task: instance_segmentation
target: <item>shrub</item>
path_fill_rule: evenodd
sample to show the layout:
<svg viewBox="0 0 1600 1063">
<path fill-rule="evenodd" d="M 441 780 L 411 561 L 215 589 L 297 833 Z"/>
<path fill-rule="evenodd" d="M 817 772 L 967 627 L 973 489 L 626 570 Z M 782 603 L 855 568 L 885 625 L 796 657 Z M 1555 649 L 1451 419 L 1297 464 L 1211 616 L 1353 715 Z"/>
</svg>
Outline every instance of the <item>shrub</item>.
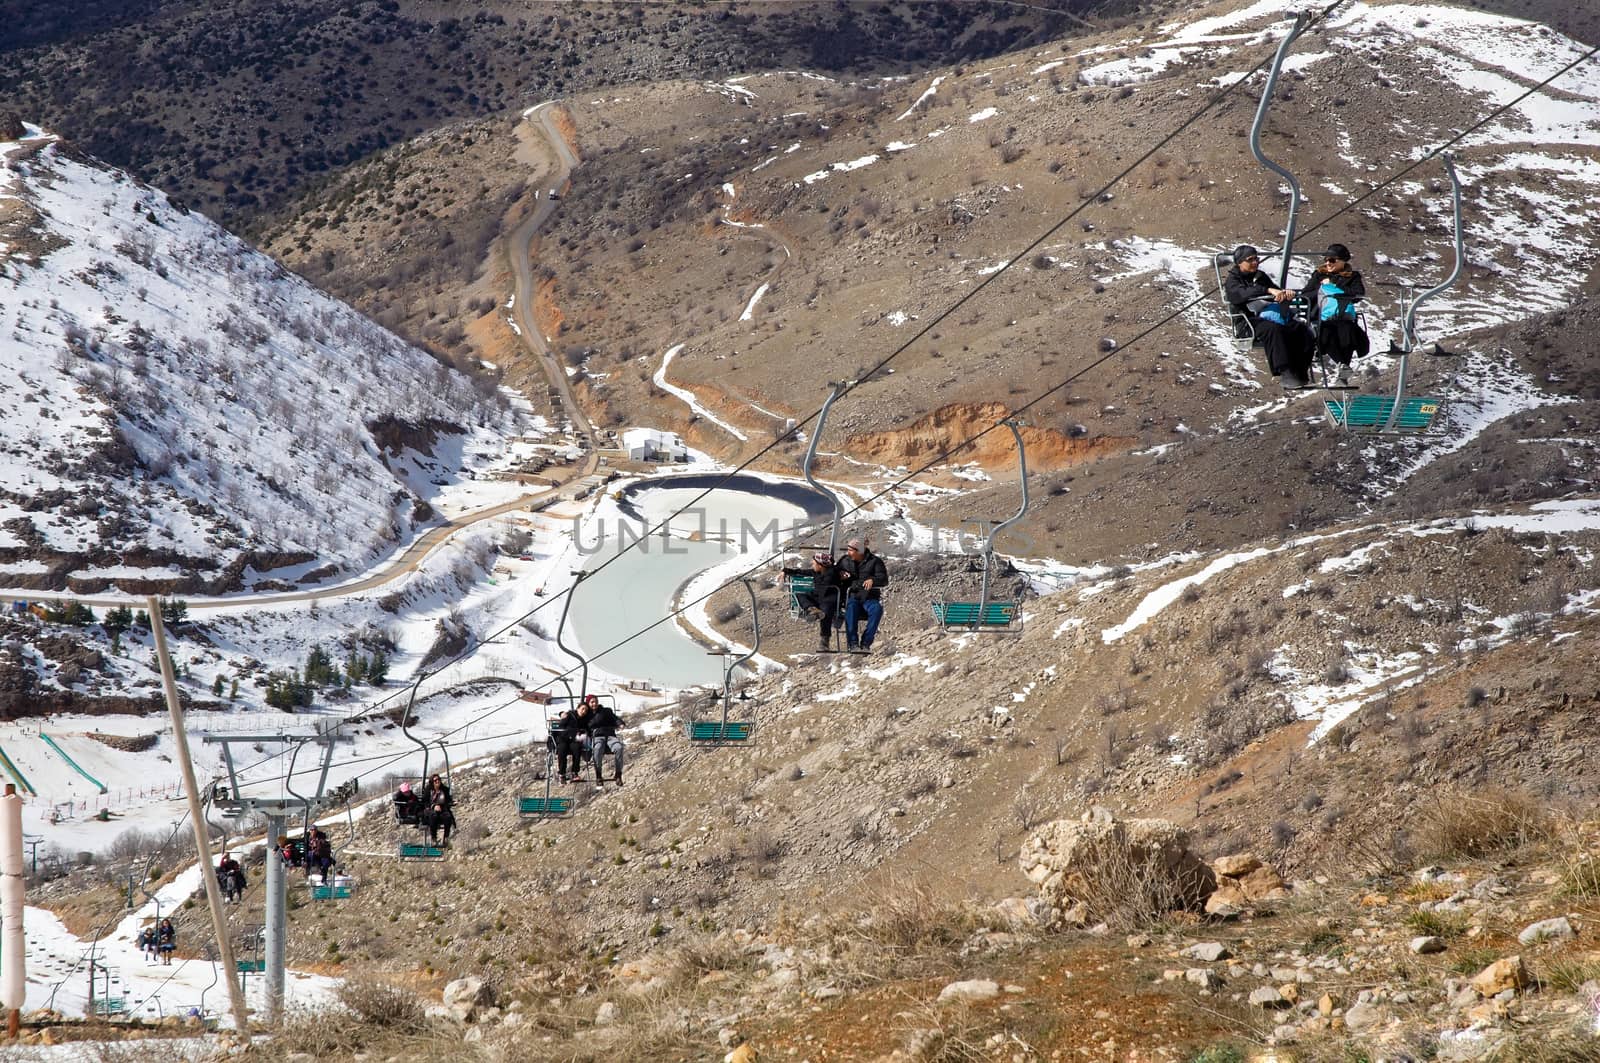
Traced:
<svg viewBox="0 0 1600 1063">
<path fill-rule="evenodd" d="M 1482 856 L 1511 849 L 1549 836 L 1550 824 L 1547 814 L 1535 799 L 1527 794 L 1505 790 L 1486 790 L 1473 795 L 1457 791 L 1440 795 L 1422 814 L 1422 836 L 1429 839 L 1428 855 L 1442 859 Z"/>
<path fill-rule="evenodd" d="M 353 1013 L 360 1022 L 368 1025 L 398 1030 L 415 1031 L 423 1029 L 425 1025 L 424 1007 L 420 998 L 412 992 L 385 982 L 374 980 L 343 981 L 335 991 L 339 1001 Z"/>
</svg>

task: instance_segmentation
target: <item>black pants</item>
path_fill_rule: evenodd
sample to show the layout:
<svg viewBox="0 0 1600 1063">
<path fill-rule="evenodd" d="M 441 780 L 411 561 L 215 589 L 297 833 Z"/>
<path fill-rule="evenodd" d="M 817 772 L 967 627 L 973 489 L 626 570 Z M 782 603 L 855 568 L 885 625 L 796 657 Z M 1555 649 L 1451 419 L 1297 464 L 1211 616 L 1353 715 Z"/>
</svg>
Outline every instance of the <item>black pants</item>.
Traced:
<svg viewBox="0 0 1600 1063">
<path fill-rule="evenodd" d="M 557 731 L 552 733 L 551 737 L 554 750 L 556 754 L 559 775 L 564 777 L 570 774 L 575 776 L 581 773 L 583 760 L 583 746 L 577 736 Z"/>
<path fill-rule="evenodd" d="M 826 596 L 828 600 L 822 601 L 815 592 L 802 592 L 795 596 L 802 612 L 815 607 L 822 612 L 819 621 L 819 638 L 823 641 L 829 641 L 838 615 L 839 592 L 835 591 Z"/>
<path fill-rule="evenodd" d="M 1336 318 L 1322 323 L 1317 331 L 1317 349 L 1323 355 L 1342 366 L 1349 366 L 1353 357 L 1368 355 L 1370 348 L 1368 336 L 1356 321 Z"/>
<path fill-rule="evenodd" d="M 444 840 L 448 841 L 452 830 L 455 825 L 455 819 L 452 812 L 448 810 L 437 813 L 430 811 L 425 817 L 425 824 L 428 830 L 430 843 L 438 840 L 438 834 L 442 829 Z"/>
<path fill-rule="evenodd" d="M 1266 352 L 1269 368 L 1273 376 L 1278 376 L 1285 372 L 1293 372 L 1303 378 L 1308 376 L 1313 357 L 1313 337 L 1308 328 L 1301 324 L 1280 325 L 1273 321 L 1257 320 L 1256 325 L 1256 334 Z"/>
</svg>

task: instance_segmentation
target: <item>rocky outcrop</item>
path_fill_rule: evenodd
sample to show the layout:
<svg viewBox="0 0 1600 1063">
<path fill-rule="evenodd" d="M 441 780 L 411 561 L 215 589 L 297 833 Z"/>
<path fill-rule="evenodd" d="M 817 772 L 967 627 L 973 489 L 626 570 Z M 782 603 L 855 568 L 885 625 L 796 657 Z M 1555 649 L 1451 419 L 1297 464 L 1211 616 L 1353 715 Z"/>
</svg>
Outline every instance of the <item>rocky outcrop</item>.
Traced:
<svg viewBox="0 0 1600 1063">
<path fill-rule="evenodd" d="M 1216 889 L 1206 900 L 1205 909 L 1208 914 L 1225 916 L 1235 914 L 1255 904 L 1287 898 L 1290 894 L 1286 884 L 1276 871 L 1251 854 L 1238 854 L 1219 858 L 1211 863 L 1211 868 L 1216 877 Z"/>
<path fill-rule="evenodd" d="M 1155 819 L 1119 819 L 1099 807 L 1078 821 L 1060 820 L 1045 825 L 1024 843 L 1020 856 L 1021 869 L 1040 887 L 1041 896 L 1051 907 L 1057 923 L 1082 925 L 1102 921 L 1138 921 L 1132 917 L 1182 909 L 1198 910 L 1215 889 L 1216 878 L 1211 868 L 1190 850 L 1188 833 L 1170 821 Z"/>
</svg>

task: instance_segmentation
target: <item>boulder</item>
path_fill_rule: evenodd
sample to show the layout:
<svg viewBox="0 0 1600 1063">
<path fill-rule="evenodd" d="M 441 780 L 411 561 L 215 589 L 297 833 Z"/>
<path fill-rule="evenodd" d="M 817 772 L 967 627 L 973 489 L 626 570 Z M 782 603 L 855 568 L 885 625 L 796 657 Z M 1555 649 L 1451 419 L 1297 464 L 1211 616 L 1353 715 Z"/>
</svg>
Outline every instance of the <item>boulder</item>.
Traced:
<svg viewBox="0 0 1600 1063">
<path fill-rule="evenodd" d="M 756 1063 L 759 1057 L 753 1046 L 747 1042 L 733 1049 L 724 1056 L 724 1063 Z"/>
<path fill-rule="evenodd" d="M 607 1026 L 615 1024 L 620 1017 L 621 1013 L 619 1006 L 614 1001 L 604 1001 L 597 1009 L 594 1021 L 596 1026 Z"/>
<path fill-rule="evenodd" d="M 1492 997 L 1509 989 L 1514 991 L 1525 988 L 1530 982 L 1529 974 L 1519 954 L 1495 961 L 1471 979 L 1470 986 L 1482 997 Z"/>
<path fill-rule="evenodd" d="M 1419 936 L 1412 939 L 1409 946 L 1410 951 L 1414 954 L 1422 955 L 1443 952 L 1447 946 L 1443 938 L 1436 936 Z"/>
<path fill-rule="evenodd" d="M 1232 955 L 1229 949 L 1220 942 L 1204 942 L 1184 948 L 1180 954 L 1187 958 L 1208 962 L 1217 962 L 1228 958 Z"/>
<path fill-rule="evenodd" d="M 1292 1003 L 1285 999 L 1277 988 L 1270 987 L 1262 987 L 1252 991 L 1248 999 L 1251 1006 L 1268 1010 L 1276 1010 L 1289 1007 Z"/>
<path fill-rule="evenodd" d="M 1211 866 L 1215 874 L 1220 878 L 1241 878 L 1262 866 L 1262 862 L 1252 854 L 1237 854 L 1218 858 L 1212 862 Z"/>
<path fill-rule="evenodd" d="M 1531 946 L 1547 942 L 1563 942 L 1572 940 L 1576 935 L 1567 917 L 1557 917 L 1536 922 L 1523 929 L 1518 936 L 1519 943 L 1525 946 Z"/>
<path fill-rule="evenodd" d="M 1087 918 L 1097 921 L 1133 890 L 1143 894 L 1139 901 L 1151 900 L 1175 909 L 1199 910 L 1217 885 L 1212 869 L 1189 849 L 1189 834 L 1171 821 L 1155 819 L 1120 820 L 1101 809 L 1079 821 L 1059 820 L 1045 825 L 1025 841 L 1019 859 L 1022 871 L 1040 887 L 1040 894 L 1056 914 L 1065 915 L 1081 905 Z"/>
<path fill-rule="evenodd" d="M 1375 1028 L 1385 1020 L 1386 1016 L 1376 1005 L 1362 1003 L 1351 1006 L 1345 1013 L 1344 1018 L 1346 1027 L 1353 1033 L 1361 1033 Z"/>
<path fill-rule="evenodd" d="M 991 999 L 999 995 L 1000 987 L 996 982 L 984 979 L 950 982 L 939 992 L 938 1003 L 947 1003 L 953 1001 L 977 1001 Z"/>
<path fill-rule="evenodd" d="M 446 985 L 443 992 L 443 1001 L 446 1006 L 464 1004 L 474 1007 L 486 1007 L 495 1004 L 495 993 L 491 986 L 479 978 L 469 976 L 454 980 Z"/>
<path fill-rule="evenodd" d="M 1184 980 L 1203 989 L 1213 990 L 1220 989 L 1224 983 L 1222 977 L 1214 970 L 1204 967 L 1187 969 L 1184 973 Z"/>
</svg>

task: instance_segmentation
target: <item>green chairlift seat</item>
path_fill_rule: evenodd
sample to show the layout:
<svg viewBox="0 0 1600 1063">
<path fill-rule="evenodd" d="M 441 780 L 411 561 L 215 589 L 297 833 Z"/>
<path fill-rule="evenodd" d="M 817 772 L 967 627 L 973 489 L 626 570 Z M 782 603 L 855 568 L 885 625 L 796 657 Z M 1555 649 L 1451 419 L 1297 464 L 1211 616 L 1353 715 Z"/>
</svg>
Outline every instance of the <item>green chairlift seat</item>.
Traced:
<svg viewBox="0 0 1600 1063">
<path fill-rule="evenodd" d="M 565 816 L 572 813 L 575 803 L 571 796 L 546 796 L 544 797 L 520 797 L 518 804 L 518 816 L 524 818 L 552 818 Z"/>
<path fill-rule="evenodd" d="M 102 998 L 96 999 L 93 1003 L 94 1014 L 103 1016 L 107 1016 L 127 1013 L 127 1004 L 126 997 L 118 997 Z"/>
<path fill-rule="evenodd" d="M 799 619 L 802 614 L 800 595 L 814 592 L 815 582 L 814 576 L 784 576 L 784 586 L 788 596 L 788 605 L 790 618 Z"/>
<path fill-rule="evenodd" d="M 236 961 L 236 968 L 238 973 L 243 974 L 260 974 L 265 972 L 265 959 L 246 959 Z"/>
<path fill-rule="evenodd" d="M 333 884 L 329 885 L 311 885 L 311 900 L 316 901 L 339 900 L 350 899 L 352 892 L 352 887 L 348 884 Z"/>
<path fill-rule="evenodd" d="M 1022 629 L 1023 615 L 1020 601 L 990 599 L 990 585 L 994 541 L 1000 533 L 1022 519 L 1030 508 L 1025 446 L 1017 419 L 1009 417 L 1002 421 L 1010 430 L 1017 448 L 1021 504 L 1017 512 L 1005 520 L 991 524 L 983 545 L 980 593 L 977 601 L 956 601 L 936 599 L 932 602 L 933 617 L 945 631 L 961 629 L 989 633 L 1018 632 Z"/>
<path fill-rule="evenodd" d="M 755 725 L 752 721 L 731 721 L 724 723 L 714 720 L 690 720 L 686 729 L 688 739 L 697 745 L 714 746 L 741 744 L 746 742 L 754 735 Z"/>
<path fill-rule="evenodd" d="M 1390 423 L 1395 407 L 1394 395 L 1362 394 L 1343 399 L 1329 399 L 1324 402 L 1326 415 L 1334 426 L 1354 433 L 1371 434 L 1417 434 L 1426 432 L 1435 426 L 1437 416 L 1445 405 L 1437 397 L 1407 396 L 1402 400 L 1398 416 Z"/>
<path fill-rule="evenodd" d="M 963 627 L 978 627 L 988 629 L 1013 629 L 1021 625 L 1021 610 L 1018 603 L 1009 601 L 972 602 L 935 600 L 932 604 L 933 618 L 944 628 Z"/>
<path fill-rule="evenodd" d="M 445 856 L 445 851 L 442 847 L 425 843 L 400 843 L 398 857 L 403 861 L 434 860 L 443 860 Z"/>
<path fill-rule="evenodd" d="M 724 657 L 723 680 L 720 691 L 710 695 L 711 704 L 721 707 L 718 715 L 697 718 L 692 715 L 685 722 L 685 738 L 695 747 L 714 748 L 747 744 L 753 737 L 757 726 L 752 712 L 749 718 L 738 720 L 730 719 L 730 710 L 734 701 L 733 676 L 738 669 L 758 655 L 761 637 L 757 600 L 753 580 L 743 579 L 749 599 L 754 642 L 748 651 L 733 659 L 731 650 L 711 651 Z M 737 700 L 748 700 L 741 692 Z M 795 581 L 804 578 L 811 584 L 810 578 L 795 577 Z"/>
</svg>

